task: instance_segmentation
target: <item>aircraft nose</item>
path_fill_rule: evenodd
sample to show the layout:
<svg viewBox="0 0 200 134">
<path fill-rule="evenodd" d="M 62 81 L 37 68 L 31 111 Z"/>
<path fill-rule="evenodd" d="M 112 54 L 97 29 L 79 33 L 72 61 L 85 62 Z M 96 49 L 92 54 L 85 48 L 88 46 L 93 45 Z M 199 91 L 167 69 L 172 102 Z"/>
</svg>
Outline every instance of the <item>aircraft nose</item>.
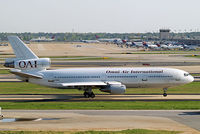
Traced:
<svg viewBox="0 0 200 134">
<path fill-rule="evenodd" d="M 190 75 L 189 75 L 187 79 L 187 82 L 190 83 L 194 81 L 194 77 Z"/>
</svg>

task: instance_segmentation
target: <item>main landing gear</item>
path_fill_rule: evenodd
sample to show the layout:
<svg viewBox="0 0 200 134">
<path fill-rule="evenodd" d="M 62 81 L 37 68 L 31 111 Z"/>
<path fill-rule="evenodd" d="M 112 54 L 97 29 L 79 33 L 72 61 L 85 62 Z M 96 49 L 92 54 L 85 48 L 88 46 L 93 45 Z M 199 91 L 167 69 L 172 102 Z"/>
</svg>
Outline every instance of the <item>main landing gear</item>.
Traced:
<svg viewBox="0 0 200 134">
<path fill-rule="evenodd" d="M 167 93 L 165 92 L 167 92 L 167 88 L 163 88 L 164 93 L 163 94 L 164 97 L 167 97 Z"/>
<path fill-rule="evenodd" d="M 91 88 L 86 88 L 88 89 L 83 89 L 85 90 L 84 95 L 85 98 L 95 98 L 95 94 L 93 93 Z"/>
</svg>

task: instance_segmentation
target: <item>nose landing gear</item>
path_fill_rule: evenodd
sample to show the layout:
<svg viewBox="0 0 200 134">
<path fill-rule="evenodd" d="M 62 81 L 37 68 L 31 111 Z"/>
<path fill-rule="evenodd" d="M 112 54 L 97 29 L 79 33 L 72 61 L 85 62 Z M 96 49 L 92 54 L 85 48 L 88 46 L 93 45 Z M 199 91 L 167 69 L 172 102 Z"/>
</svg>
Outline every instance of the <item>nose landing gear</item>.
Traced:
<svg viewBox="0 0 200 134">
<path fill-rule="evenodd" d="M 164 93 L 163 94 L 164 97 L 167 97 L 167 93 L 165 92 L 167 92 L 167 88 L 163 88 Z"/>
</svg>

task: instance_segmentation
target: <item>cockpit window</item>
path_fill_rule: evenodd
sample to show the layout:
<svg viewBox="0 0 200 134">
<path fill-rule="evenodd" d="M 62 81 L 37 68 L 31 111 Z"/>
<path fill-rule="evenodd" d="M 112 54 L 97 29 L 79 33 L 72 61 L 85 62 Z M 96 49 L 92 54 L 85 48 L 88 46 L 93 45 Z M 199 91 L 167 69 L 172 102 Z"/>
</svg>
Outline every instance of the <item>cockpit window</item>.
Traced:
<svg viewBox="0 0 200 134">
<path fill-rule="evenodd" d="M 184 76 L 189 76 L 189 73 L 184 73 Z"/>
</svg>

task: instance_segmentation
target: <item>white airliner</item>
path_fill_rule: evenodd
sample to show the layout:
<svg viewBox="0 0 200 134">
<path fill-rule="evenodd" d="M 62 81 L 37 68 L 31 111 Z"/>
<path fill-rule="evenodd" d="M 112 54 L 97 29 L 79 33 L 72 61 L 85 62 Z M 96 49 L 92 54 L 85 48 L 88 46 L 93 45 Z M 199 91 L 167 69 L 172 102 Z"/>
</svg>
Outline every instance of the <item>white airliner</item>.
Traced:
<svg viewBox="0 0 200 134">
<path fill-rule="evenodd" d="M 167 96 L 166 92 L 169 87 L 181 85 L 192 82 L 194 79 L 189 73 L 181 70 L 168 68 L 148 67 L 143 67 L 137 68 L 133 67 L 127 68 L 73 68 L 69 69 L 47 70 L 50 65 L 50 58 L 38 58 L 20 39 L 16 36 L 9 36 L 8 38 L 17 58 L 7 59 L 4 66 L 15 68 L 10 70 L 14 74 L 16 75 L 18 79 L 28 82 L 46 86 L 65 89 L 69 88 L 80 89 L 84 91 L 84 96 L 87 98 L 91 97 L 94 98 L 95 96 L 91 89 L 96 88 L 103 92 L 108 92 L 112 94 L 124 94 L 127 87 L 133 88 L 144 87 L 148 87 L 163 88 L 164 92 L 163 96 Z"/>
<path fill-rule="evenodd" d="M 99 43 L 101 41 L 95 40 L 81 40 L 81 42 L 86 43 Z"/>
</svg>

